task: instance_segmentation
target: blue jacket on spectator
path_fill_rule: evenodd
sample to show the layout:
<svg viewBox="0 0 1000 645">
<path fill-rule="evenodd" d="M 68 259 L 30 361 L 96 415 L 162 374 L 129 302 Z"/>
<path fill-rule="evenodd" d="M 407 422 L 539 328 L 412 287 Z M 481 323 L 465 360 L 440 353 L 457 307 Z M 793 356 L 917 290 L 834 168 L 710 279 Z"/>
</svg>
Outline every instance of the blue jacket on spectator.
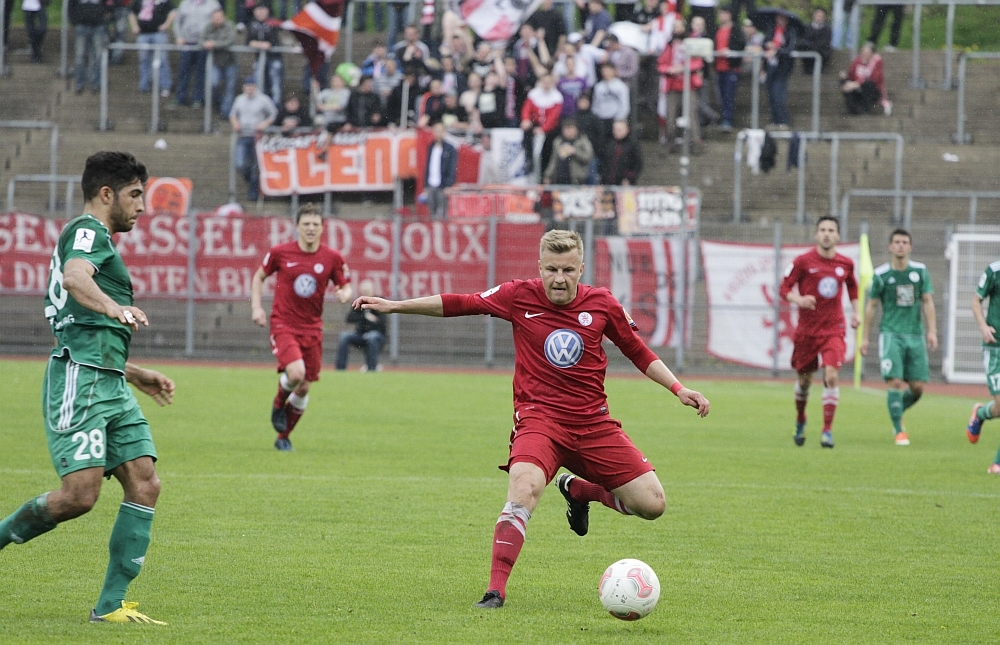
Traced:
<svg viewBox="0 0 1000 645">
<path fill-rule="evenodd" d="M 441 161 L 441 188 L 447 188 L 453 186 L 456 180 L 457 162 L 457 152 L 456 148 L 445 141 L 441 141 L 443 147 Z M 429 174 L 429 160 L 433 144 L 428 150 L 428 161 L 424 176 L 424 185 L 427 185 Z"/>
</svg>

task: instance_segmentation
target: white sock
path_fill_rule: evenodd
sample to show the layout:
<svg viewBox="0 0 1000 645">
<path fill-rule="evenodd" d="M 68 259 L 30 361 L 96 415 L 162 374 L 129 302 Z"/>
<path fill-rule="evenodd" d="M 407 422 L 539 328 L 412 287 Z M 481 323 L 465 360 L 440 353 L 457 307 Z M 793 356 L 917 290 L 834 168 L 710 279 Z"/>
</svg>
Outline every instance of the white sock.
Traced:
<svg viewBox="0 0 1000 645">
<path fill-rule="evenodd" d="M 839 402 L 839 387 L 830 388 L 825 386 L 823 390 L 822 401 L 822 405 L 830 405 L 837 406 Z"/>
<path fill-rule="evenodd" d="M 291 392 L 294 388 L 287 376 L 286 372 L 281 372 L 279 379 L 279 384 L 281 388 L 287 392 Z"/>
<path fill-rule="evenodd" d="M 292 393 L 288 398 L 288 404 L 294 407 L 300 411 L 304 411 L 308 403 L 309 398 L 308 394 L 304 396 L 300 396 L 296 393 Z"/>
</svg>

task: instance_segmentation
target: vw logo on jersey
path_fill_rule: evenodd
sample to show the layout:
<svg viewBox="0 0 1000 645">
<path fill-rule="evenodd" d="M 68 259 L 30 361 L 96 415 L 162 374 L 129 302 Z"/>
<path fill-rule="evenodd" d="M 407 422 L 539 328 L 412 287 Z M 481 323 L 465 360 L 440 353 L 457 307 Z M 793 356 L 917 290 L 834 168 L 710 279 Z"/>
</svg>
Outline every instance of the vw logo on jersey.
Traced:
<svg viewBox="0 0 1000 645">
<path fill-rule="evenodd" d="M 294 282 L 294 290 L 297 295 L 303 298 L 307 298 L 311 296 L 316 292 L 317 281 L 311 274 L 305 273 L 298 276 Z"/>
<path fill-rule="evenodd" d="M 584 349 L 584 344 L 580 335 L 573 330 L 565 329 L 559 329 L 550 333 L 544 344 L 544 352 L 548 361 L 557 368 L 565 369 L 576 365 L 582 357 Z"/>
<path fill-rule="evenodd" d="M 836 296 L 839 289 L 839 284 L 837 279 L 828 276 L 821 279 L 818 286 L 818 290 L 821 296 L 828 299 Z"/>
<path fill-rule="evenodd" d="M 316 263 L 313 268 L 315 273 L 318 274 L 322 274 L 324 269 L 324 265 L 320 263 Z"/>
</svg>

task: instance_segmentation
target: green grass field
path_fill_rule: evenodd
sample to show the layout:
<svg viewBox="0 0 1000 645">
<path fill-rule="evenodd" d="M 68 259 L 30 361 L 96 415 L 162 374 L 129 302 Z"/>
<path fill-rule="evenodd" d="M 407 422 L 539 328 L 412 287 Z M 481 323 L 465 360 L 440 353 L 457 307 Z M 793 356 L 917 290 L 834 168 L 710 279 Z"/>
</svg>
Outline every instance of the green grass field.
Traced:
<svg viewBox="0 0 1000 645">
<path fill-rule="evenodd" d="M 487 612 L 471 609 L 486 587 L 493 524 L 503 504 L 507 480 L 495 466 L 505 460 L 510 422 L 509 375 L 326 372 L 313 390 L 309 410 L 293 435 L 295 453 L 276 453 L 267 415 L 276 377 L 271 369 L 162 366 L 179 384 L 175 405 L 165 409 L 144 402 L 158 445 L 163 486 L 145 569 L 130 589 L 130 598 L 169 627 L 90 625 L 85 622 L 103 580 L 108 536 L 121 495 L 116 483 L 110 482 L 94 511 L 32 542 L 0 552 L 0 642 L 7 643 L 661 643 L 981 643 L 996 640 L 1000 582 L 997 574 L 1000 479 L 986 475 L 1000 433 L 988 425 L 979 446 L 969 445 L 962 432 L 971 400 L 928 395 L 907 417 L 912 447 L 893 446 L 882 393 L 844 389 L 835 429 L 836 450 L 820 450 L 815 421 L 804 448 L 793 446 L 790 384 L 691 381 L 712 399 L 712 414 L 703 421 L 650 381 L 618 378 L 608 380 L 612 412 L 655 465 L 668 495 L 668 512 L 654 523 L 623 517 L 599 506 L 592 510 L 590 535 L 580 539 L 567 528 L 562 498 L 551 486 L 528 525 L 528 539 L 512 576 L 506 608 Z M 57 486 L 39 419 L 42 362 L 0 361 L 0 514 L 7 515 L 30 496 Z M 663 586 L 659 605 L 650 618 L 622 624 L 603 612 L 595 592 L 605 566 L 622 557 L 638 557 L 654 567 Z M 813 420 L 820 418 L 818 390 L 809 407 Z"/>
</svg>

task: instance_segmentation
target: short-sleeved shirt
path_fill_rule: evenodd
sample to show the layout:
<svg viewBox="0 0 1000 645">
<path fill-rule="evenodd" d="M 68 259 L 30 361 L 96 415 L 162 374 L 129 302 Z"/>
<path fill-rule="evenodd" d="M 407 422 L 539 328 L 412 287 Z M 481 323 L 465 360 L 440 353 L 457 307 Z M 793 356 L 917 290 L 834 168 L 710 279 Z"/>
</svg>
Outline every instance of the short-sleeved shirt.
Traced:
<svg viewBox="0 0 1000 645">
<path fill-rule="evenodd" d="M 273 247 L 263 259 L 262 267 L 266 275 L 277 273 L 277 277 L 270 321 L 272 333 L 284 331 L 306 336 L 322 334 L 322 313 L 327 284 L 332 281 L 339 288 L 350 282 L 348 270 L 341 253 L 323 244 L 314 252 L 303 251 L 296 241 Z"/>
<path fill-rule="evenodd" d="M 170 13 L 174 8 L 173 0 L 134 0 L 131 6 L 131 10 L 136 16 L 141 33 L 156 33 L 159 29 L 166 21 Z"/>
<path fill-rule="evenodd" d="M 786 271 L 780 290 L 780 297 L 784 300 L 795 285 L 802 296 L 811 295 L 816 298 L 816 305 L 814 310 L 800 309 L 795 338 L 845 335 L 846 327 L 842 302 L 842 288 L 846 285 L 850 300 L 855 301 L 858 296 L 857 283 L 855 278 L 853 260 L 838 253 L 832 258 L 823 258 L 815 248 L 796 258 Z"/>
<path fill-rule="evenodd" d="M 989 299 L 988 307 L 985 313 L 986 324 L 1000 330 L 1000 274 L 1000 260 L 989 265 L 979 279 L 977 286 L 977 295 L 982 300 Z M 983 347 L 1000 347 L 1000 343 L 990 343 L 984 342 Z"/>
<path fill-rule="evenodd" d="M 102 292 L 119 305 L 130 307 L 133 303 L 133 289 L 128 271 L 105 225 L 88 213 L 70 221 L 62 231 L 51 258 L 47 292 L 44 299 L 46 315 L 58 343 L 51 355 L 58 356 L 68 353 L 74 362 L 98 368 L 114 370 L 124 373 L 132 334 L 131 327 L 107 316 L 82 306 L 63 287 L 65 266 L 70 260 L 78 258 L 88 261 L 96 270 L 93 279 Z"/>
<path fill-rule="evenodd" d="M 906 269 L 901 271 L 894 270 L 888 262 L 875 269 L 869 293 L 870 298 L 879 300 L 883 309 L 880 325 L 880 332 L 922 336 L 924 332 L 921 310 L 923 294 L 933 294 L 933 286 L 925 265 L 918 262 L 910 261 Z"/>
<path fill-rule="evenodd" d="M 513 384 L 515 413 L 521 415 L 540 411 L 556 420 L 573 424 L 590 423 L 610 417 L 604 386 L 607 358 L 601 341 L 606 335 L 643 374 L 657 357 L 638 336 L 635 325 L 622 306 L 607 289 L 580 284 L 574 301 L 566 305 L 556 305 L 549 300 L 540 279 L 507 282 L 479 294 L 444 294 L 442 298 L 445 317 L 486 313 L 512 322 L 515 353 L 515 370 Z"/>
</svg>

